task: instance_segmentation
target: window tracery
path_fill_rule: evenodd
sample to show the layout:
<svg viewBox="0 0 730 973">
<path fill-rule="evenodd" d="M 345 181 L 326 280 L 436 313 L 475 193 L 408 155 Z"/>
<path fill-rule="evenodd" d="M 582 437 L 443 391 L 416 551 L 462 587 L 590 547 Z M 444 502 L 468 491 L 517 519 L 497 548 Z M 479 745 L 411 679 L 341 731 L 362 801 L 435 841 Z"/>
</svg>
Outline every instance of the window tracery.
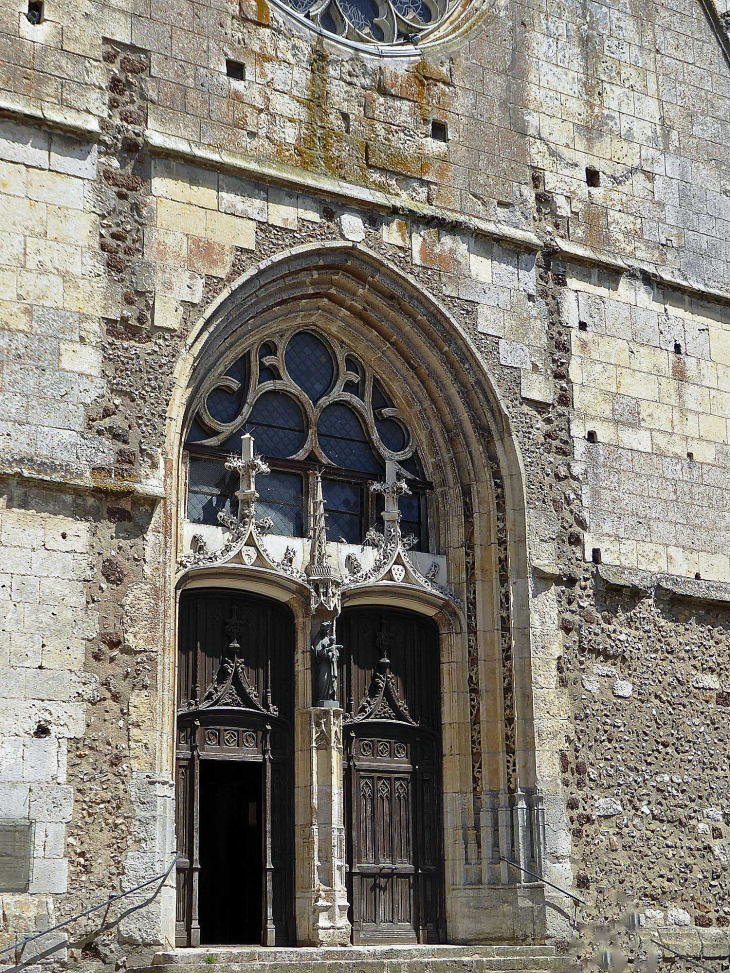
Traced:
<svg viewBox="0 0 730 973">
<path fill-rule="evenodd" d="M 249 432 L 271 468 L 271 474 L 260 481 L 257 508 L 261 515 L 272 517 L 274 533 L 302 537 L 308 526 L 314 473 L 321 471 L 329 539 L 361 544 L 382 513 L 382 497 L 370 493 L 369 484 L 384 477 L 385 463 L 391 460 L 409 481 L 413 492 L 402 497 L 401 513 L 404 532 L 416 536 L 416 545 L 425 548 L 425 482 L 415 438 L 403 411 L 366 363 L 344 344 L 311 328 L 295 328 L 261 340 L 243 354 L 225 359 L 205 380 L 196 399 L 185 445 L 189 456 L 187 517 L 191 522 L 216 524 L 219 511 L 236 514 L 236 477 L 225 470 L 223 463 L 228 454 L 241 452 L 241 437 Z"/>
<path fill-rule="evenodd" d="M 441 23 L 454 5 L 454 0 L 284 0 L 287 6 L 297 14 L 317 27 L 344 40 L 367 46 L 417 43 L 421 35 L 431 30 Z"/>
</svg>

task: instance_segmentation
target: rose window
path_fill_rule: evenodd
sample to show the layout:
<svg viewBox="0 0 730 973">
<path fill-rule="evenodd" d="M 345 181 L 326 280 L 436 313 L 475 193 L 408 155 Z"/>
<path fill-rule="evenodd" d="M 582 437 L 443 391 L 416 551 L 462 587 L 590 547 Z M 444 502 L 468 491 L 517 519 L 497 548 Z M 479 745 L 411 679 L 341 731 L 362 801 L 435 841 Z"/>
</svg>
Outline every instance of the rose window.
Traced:
<svg viewBox="0 0 730 973">
<path fill-rule="evenodd" d="M 325 32 L 352 43 L 365 46 L 416 45 L 439 25 L 457 4 L 454 0 L 281 0 L 284 4 L 299 17 Z"/>
</svg>

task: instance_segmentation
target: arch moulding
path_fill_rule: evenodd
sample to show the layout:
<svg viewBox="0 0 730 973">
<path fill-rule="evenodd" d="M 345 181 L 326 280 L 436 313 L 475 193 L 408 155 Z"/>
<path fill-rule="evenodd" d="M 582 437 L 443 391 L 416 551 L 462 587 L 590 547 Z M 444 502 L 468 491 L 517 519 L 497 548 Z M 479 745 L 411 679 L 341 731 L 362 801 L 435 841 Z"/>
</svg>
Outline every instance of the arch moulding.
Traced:
<svg viewBox="0 0 730 973">
<path fill-rule="evenodd" d="M 544 904 L 541 888 L 525 883 L 500 860 L 503 856 L 540 871 L 542 842 L 539 780 L 536 774 L 523 468 L 504 405 L 469 337 L 449 312 L 392 264 L 358 244 L 330 243 L 295 247 L 265 261 L 226 288 L 193 327 L 176 369 L 166 432 L 166 488 L 170 551 L 165 656 L 167 690 L 159 719 L 171 746 L 160 757 L 160 773 L 171 773 L 174 762 L 176 607 L 179 590 L 186 586 L 225 585 L 272 594 L 291 606 L 302 597 L 299 585 L 269 570 L 262 577 L 242 566 L 182 567 L 184 475 L 182 445 L 192 402 L 212 367 L 262 336 L 298 324 L 331 335 L 361 355 L 397 395 L 420 443 L 427 478 L 432 482 L 433 546 L 445 556 L 451 597 L 388 580 L 343 591 L 343 605 L 378 604 L 408 608 L 435 617 L 441 636 L 446 919 L 449 941 L 473 941 L 486 938 L 527 939 L 544 936 Z M 298 645 L 297 656 L 306 672 L 298 676 L 297 705 L 310 706 L 307 645 Z M 298 903 L 297 928 L 301 942 L 313 934 L 301 931 Z M 307 624 L 297 624 L 298 638 L 306 638 Z"/>
</svg>

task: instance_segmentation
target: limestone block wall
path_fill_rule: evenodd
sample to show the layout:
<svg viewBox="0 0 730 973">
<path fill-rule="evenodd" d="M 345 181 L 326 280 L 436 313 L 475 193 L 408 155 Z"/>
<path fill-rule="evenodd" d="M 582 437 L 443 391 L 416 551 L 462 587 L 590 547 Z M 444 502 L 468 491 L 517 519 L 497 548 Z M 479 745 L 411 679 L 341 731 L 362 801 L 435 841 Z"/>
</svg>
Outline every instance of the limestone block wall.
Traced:
<svg viewBox="0 0 730 973">
<path fill-rule="evenodd" d="M 8 0 L 2 36 L 3 104 L 9 111 L 43 113 L 51 121 L 92 123 L 106 114 L 108 77 L 101 39 L 149 52 L 147 123 L 151 132 L 225 152 L 244 153 L 269 164 L 294 166 L 365 184 L 427 204 L 530 228 L 536 209 L 548 205 L 571 240 L 721 282 L 726 277 L 728 206 L 719 168 L 727 165 L 728 84 L 719 8 L 685 0 L 540 9 L 504 0 L 483 5 L 481 21 L 461 47 L 437 49 L 410 66 L 362 59 L 299 28 L 278 9 L 246 0 L 224 4 L 186 0 L 128 5 L 107 2 L 46 0 L 43 23 L 34 28 L 25 18 L 26 0 Z M 448 123 L 449 143 L 430 137 L 433 118 Z M 243 65 L 243 80 L 226 77 L 226 58 Z M 598 171 L 600 186 L 587 185 L 586 166 Z M 548 201 L 535 198 L 535 190 L 553 195 Z"/>
<path fill-rule="evenodd" d="M 582 498 L 591 526 L 585 538 L 586 558 L 590 561 L 596 548 L 603 563 L 713 581 L 730 581 L 730 563 L 726 548 L 730 499 L 729 448 L 730 386 L 730 308 L 724 303 L 714 304 L 625 276 L 577 271 L 568 278 L 569 290 L 564 293 L 563 312 L 571 330 L 571 371 L 574 411 L 571 427 L 576 444 L 575 457 L 584 471 Z"/>
<path fill-rule="evenodd" d="M 110 445 L 88 433 L 86 408 L 103 390 L 100 313 L 112 314 L 119 306 L 119 291 L 105 281 L 99 265 L 99 220 L 89 195 L 96 177 L 97 145 L 35 128 L 29 129 L 4 121 L 0 133 L 2 199 L 0 203 L 0 267 L 4 405 L 0 432 L 6 469 L 32 455 L 37 469 L 76 471 L 106 463 L 112 454 Z"/>
<path fill-rule="evenodd" d="M 0 704 L 0 818 L 34 822 L 33 862 L 29 889 L 30 897 L 8 893 L 1 896 L 3 912 L 18 932 L 35 930 L 39 915 L 54 915 L 53 896 L 68 892 L 69 827 L 74 817 L 74 800 L 78 798 L 78 783 L 69 767 L 69 749 L 87 730 L 90 704 L 98 702 L 98 677 L 83 670 L 87 643 L 99 633 L 99 613 L 87 604 L 85 588 L 89 577 L 89 523 L 75 515 L 65 498 L 18 486 L 5 495 L 0 514 L 0 670 L 3 689 Z"/>
<path fill-rule="evenodd" d="M 240 276 L 301 247 L 338 241 L 366 247 L 443 305 L 479 355 L 499 395 L 523 467 L 525 559 L 512 591 L 515 643 L 532 677 L 532 699 L 519 698 L 520 718 L 534 727 L 536 772 L 546 802 L 545 876 L 586 896 L 586 918 L 616 918 L 624 891 L 655 923 L 724 929 L 730 914 L 719 893 L 728 870 L 728 557 L 727 553 L 730 363 L 728 348 L 728 75 L 720 44 L 698 2 L 536 9 L 517 4 L 493 6 L 468 42 L 410 65 L 386 66 L 313 40 L 265 4 L 170 2 L 123 4 L 46 0 L 44 24 L 31 27 L 18 0 L 10 0 L 0 36 L 0 282 L 1 666 L 0 815 L 37 820 L 33 883 L 27 895 L 3 896 L 1 939 L 164 870 L 174 846 L 171 786 L 173 721 L 171 583 L 177 482 L 164 434 L 178 363 L 194 325 Z M 168 892 L 119 931 L 123 943 L 146 946 L 170 938 L 171 904 Z M 226 56 L 245 64 L 244 82 L 225 77 Z M 449 143 L 430 138 L 433 118 L 448 121 Z M 128 947 L 106 938 L 111 963 Z M 571 934 L 554 910 L 551 933 Z"/>
</svg>

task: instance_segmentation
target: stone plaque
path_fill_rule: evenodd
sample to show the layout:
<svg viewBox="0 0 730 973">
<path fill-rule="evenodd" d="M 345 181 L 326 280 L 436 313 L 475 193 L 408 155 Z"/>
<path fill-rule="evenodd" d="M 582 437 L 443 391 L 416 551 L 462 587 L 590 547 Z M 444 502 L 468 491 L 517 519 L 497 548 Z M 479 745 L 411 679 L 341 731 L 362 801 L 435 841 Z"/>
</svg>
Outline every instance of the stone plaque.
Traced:
<svg viewBox="0 0 730 973">
<path fill-rule="evenodd" d="M 0 892 L 27 892 L 30 886 L 34 823 L 26 820 L 7 820 L 0 820 Z"/>
</svg>

